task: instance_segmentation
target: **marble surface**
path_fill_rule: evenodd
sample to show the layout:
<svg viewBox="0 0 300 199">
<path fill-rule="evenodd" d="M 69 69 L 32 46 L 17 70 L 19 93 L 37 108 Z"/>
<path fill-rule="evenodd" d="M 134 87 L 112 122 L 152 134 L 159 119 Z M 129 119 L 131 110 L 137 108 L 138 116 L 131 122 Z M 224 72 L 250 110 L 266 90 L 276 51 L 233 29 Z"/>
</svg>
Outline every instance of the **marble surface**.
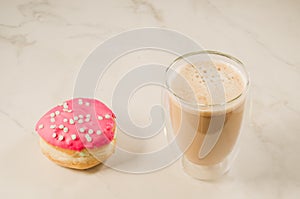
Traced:
<svg viewBox="0 0 300 199">
<path fill-rule="evenodd" d="M 300 83 L 300 2 L 296 0 L 280 1 L 275 0 L 229 1 L 208 0 L 172 1 L 129 0 L 103 1 L 90 0 L 86 1 L 25 0 L 0 0 L 0 89 L 1 93 L 0 106 L 1 139 L 0 144 L 0 190 L 1 198 L 116 198 L 238 198 L 287 199 L 300 197 L 300 133 L 300 95 L 298 91 Z M 156 172 L 138 175 L 119 172 L 104 166 L 100 166 L 85 172 L 66 169 L 57 166 L 49 161 L 41 154 L 38 144 L 38 138 L 34 132 L 35 123 L 43 113 L 56 104 L 72 96 L 74 84 L 82 63 L 93 49 L 100 43 L 120 32 L 144 26 L 162 27 L 175 30 L 192 38 L 206 49 L 213 49 L 231 54 L 241 59 L 245 64 L 251 76 L 252 83 L 251 92 L 252 101 L 249 115 L 242 134 L 240 153 L 231 171 L 223 178 L 216 182 L 202 182 L 191 178 L 182 171 L 180 161 Z M 115 69 L 109 73 L 109 78 L 115 78 L 121 73 Z M 110 96 L 103 96 L 105 102 Z"/>
</svg>

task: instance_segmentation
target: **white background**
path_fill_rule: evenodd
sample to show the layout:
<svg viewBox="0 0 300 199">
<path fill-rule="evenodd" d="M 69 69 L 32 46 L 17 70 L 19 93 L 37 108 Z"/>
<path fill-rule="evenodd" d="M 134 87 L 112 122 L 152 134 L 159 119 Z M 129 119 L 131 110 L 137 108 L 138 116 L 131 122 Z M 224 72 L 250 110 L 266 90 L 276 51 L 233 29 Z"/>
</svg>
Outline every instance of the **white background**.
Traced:
<svg viewBox="0 0 300 199">
<path fill-rule="evenodd" d="M 300 198 L 300 147 L 299 143 L 300 137 L 300 108 L 299 103 L 300 65 L 300 2 L 296 0 L 280 1 L 271 0 L 267 1 L 199 1 L 147 1 L 143 0 L 125 1 L 66 1 L 12 1 L 0 0 L 0 118 L 1 130 L 0 153 L 0 193 L 2 198 L 119 198 L 252 198 L 272 199 L 281 198 Z M 51 107 L 64 100 L 72 97 L 74 84 L 81 65 L 90 52 L 100 43 L 119 32 L 145 26 L 165 27 L 176 30 L 194 39 L 206 49 L 216 50 L 233 55 L 243 61 L 250 73 L 252 82 L 252 108 L 241 139 L 241 150 L 232 170 L 218 182 L 203 182 L 195 180 L 184 174 L 179 161 L 167 168 L 154 173 L 137 175 L 117 172 L 102 165 L 88 171 L 76 171 L 62 168 L 49 161 L 41 154 L 38 144 L 38 138 L 34 132 L 35 122 Z M 107 75 L 111 80 L 117 80 L 126 70 L 125 66 L 120 68 L 120 63 L 129 64 L 133 60 L 138 61 L 156 59 L 164 60 L 167 65 L 173 58 L 154 54 L 145 53 L 120 60 Z M 132 111 L 132 118 L 141 125 L 147 124 L 149 117 L 147 109 L 137 108 L 142 106 L 137 104 Z M 96 95 L 109 105 L 110 89 L 98 87 Z M 136 95 L 136 101 L 146 95 Z"/>
</svg>

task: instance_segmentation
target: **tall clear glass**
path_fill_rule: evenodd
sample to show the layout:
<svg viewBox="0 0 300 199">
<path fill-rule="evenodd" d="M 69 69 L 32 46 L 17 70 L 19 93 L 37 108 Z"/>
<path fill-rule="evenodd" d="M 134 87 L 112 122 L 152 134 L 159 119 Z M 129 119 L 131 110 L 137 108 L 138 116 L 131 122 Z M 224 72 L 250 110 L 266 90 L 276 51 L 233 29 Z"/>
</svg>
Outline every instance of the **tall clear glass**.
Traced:
<svg viewBox="0 0 300 199">
<path fill-rule="evenodd" d="M 176 59 L 168 68 L 166 72 L 166 91 L 164 97 L 164 103 L 168 112 L 167 123 L 166 125 L 169 138 L 175 140 L 180 150 L 183 154 L 182 161 L 184 171 L 193 177 L 204 180 L 210 180 L 215 179 L 223 175 L 229 170 L 236 155 L 239 135 L 241 130 L 249 87 L 249 77 L 242 62 L 232 56 L 222 53 L 214 51 L 202 51 L 186 54 Z"/>
</svg>

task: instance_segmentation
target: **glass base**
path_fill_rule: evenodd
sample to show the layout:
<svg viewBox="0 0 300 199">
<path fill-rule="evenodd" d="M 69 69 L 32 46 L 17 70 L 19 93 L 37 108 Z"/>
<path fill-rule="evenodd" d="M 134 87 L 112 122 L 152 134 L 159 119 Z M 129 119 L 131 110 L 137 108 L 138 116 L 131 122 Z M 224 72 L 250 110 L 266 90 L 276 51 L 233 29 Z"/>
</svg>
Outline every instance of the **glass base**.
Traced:
<svg viewBox="0 0 300 199">
<path fill-rule="evenodd" d="M 205 165 L 200 165 L 193 163 L 190 161 L 184 156 L 182 158 L 182 163 L 184 171 L 189 175 L 195 178 L 202 180 L 215 180 L 219 178 L 229 171 L 230 167 L 229 161 L 230 160 L 226 159 L 222 162 L 214 165 L 204 166 Z"/>
</svg>

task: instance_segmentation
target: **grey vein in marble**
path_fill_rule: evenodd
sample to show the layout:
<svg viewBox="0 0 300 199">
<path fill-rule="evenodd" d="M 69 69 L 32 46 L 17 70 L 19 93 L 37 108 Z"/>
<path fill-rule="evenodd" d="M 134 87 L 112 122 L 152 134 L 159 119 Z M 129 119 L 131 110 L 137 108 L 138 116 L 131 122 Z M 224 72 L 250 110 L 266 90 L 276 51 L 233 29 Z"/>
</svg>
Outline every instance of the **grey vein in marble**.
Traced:
<svg viewBox="0 0 300 199">
<path fill-rule="evenodd" d="M 0 110 L 0 114 L 4 115 L 6 117 L 10 120 L 14 122 L 18 127 L 24 130 L 26 130 L 24 126 L 16 119 L 9 114 L 5 111 L 1 109 Z"/>
<path fill-rule="evenodd" d="M 144 0 L 132 0 L 133 4 L 134 4 L 134 8 L 135 12 L 139 12 L 138 11 L 140 7 L 146 7 L 149 11 L 152 16 L 159 22 L 163 22 L 163 18 L 161 13 L 162 12 L 158 10 L 153 4 L 148 1 Z"/>
<path fill-rule="evenodd" d="M 211 1 L 207 0 L 206 1 L 209 6 L 217 11 L 221 17 L 223 19 L 230 25 L 234 28 L 239 28 L 237 29 L 241 30 L 254 40 L 254 41 L 264 49 L 274 58 L 278 61 L 286 65 L 287 65 L 298 72 L 300 72 L 299 67 L 287 60 L 282 57 L 276 53 L 269 47 L 263 42 L 260 40 L 258 38 L 256 34 L 248 29 L 243 25 L 240 24 L 236 22 L 231 18 L 230 18 L 225 14 L 216 6 L 211 2 Z"/>
<path fill-rule="evenodd" d="M 27 35 L 23 34 L 19 34 L 13 35 L 5 36 L 1 34 L 0 35 L 0 41 L 2 40 L 10 43 L 14 46 L 16 47 L 17 51 L 17 57 L 19 57 L 22 52 L 22 50 L 26 47 L 33 45 L 37 42 L 35 41 L 28 41 Z"/>
</svg>

